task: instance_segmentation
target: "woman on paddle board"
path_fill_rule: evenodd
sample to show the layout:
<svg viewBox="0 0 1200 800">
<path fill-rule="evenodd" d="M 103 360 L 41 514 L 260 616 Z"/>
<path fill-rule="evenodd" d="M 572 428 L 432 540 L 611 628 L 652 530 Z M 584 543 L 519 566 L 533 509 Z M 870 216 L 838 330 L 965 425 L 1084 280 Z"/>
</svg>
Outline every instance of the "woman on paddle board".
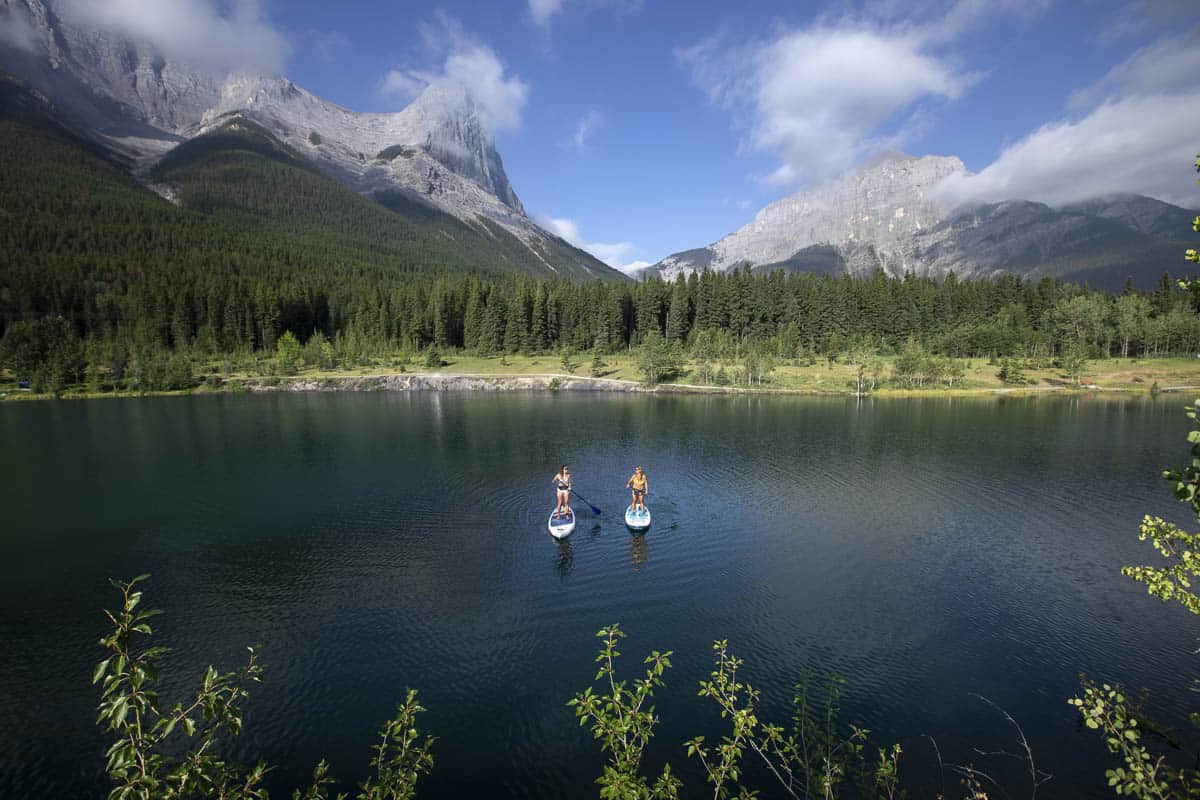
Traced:
<svg viewBox="0 0 1200 800">
<path fill-rule="evenodd" d="M 556 490 L 557 501 L 556 514 L 566 514 L 570 513 L 570 507 L 569 503 L 572 484 L 570 472 L 567 465 L 563 465 L 559 473 L 555 475 L 553 480 Z"/>
<path fill-rule="evenodd" d="M 648 490 L 648 479 L 640 465 L 635 468 L 634 473 L 627 483 L 627 487 L 632 489 L 632 505 L 635 511 L 645 511 L 645 496 Z"/>
</svg>

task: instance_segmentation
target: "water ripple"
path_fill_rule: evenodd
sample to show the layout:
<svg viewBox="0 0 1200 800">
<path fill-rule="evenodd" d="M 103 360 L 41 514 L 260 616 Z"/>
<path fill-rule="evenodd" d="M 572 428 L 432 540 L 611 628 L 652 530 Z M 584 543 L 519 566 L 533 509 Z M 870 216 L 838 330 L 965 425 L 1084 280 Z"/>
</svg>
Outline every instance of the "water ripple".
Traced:
<svg viewBox="0 0 1200 800">
<path fill-rule="evenodd" d="M 936 733 L 949 758 L 970 758 L 969 744 L 1000 739 L 1007 730 L 971 693 L 992 696 L 1021 722 L 1062 796 L 1107 796 L 1065 703 L 1081 670 L 1155 689 L 1155 708 L 1177 716 L 1182 700 L 1169 677 L 1191 666 L 1189 647 L 1116 567 L 1147 555 L 1134 536 L 1141 513 L 1177 513 L 1156 475 L 1165 455 L 1178 450 L 1183 426 L 1172 408 L 1057 403 L 682 398 L 397 396 L 383 395 L 197 398 L 0 408 L 23 462 L 0 464 L 0 482 L 17 496 L 0 539 L 1 636 L 11 644 L 0 663 L 0 796 L 95 796 L 104 741 L 91 727 L 95 696 L 87 682 L 110 576 L 152 571 L 149 596 L 168 611 L 155 633 L 172 647 L 167 694 L 184 692 L 204 662 L 236 665 L 246 644 L 261 643 L 268 680 L 255 689 L 235 755 L 276 762 L 271 789 L 285 796 L 324 755 L 348 788 L 363 777 L 367 746 L 407 686 L 420 688 L 428 726 L 439 738 L 435 773 L 422 784 L 421 796 L 575 797 L 592 787 L 601 756 L 564 704 L 595 675 L 596 630 L 617 621 L 629 632 L 620 668 L 632 677 L 651 648 L 675 649 L 675 666 L 657 700 L 664 714 L 661 757 L 686 772 L 677 744 L 720 723 L 694 692 L 709 671 L 712 640 L 727 637 L 774 719 L 786 719 L 794 684 L 807 673 L 846 675 L 845 715 L 924 754 L 923 732 Z M 564 459 L 571 464 L 579 490 L 604 511 L 596 518 L 577 500 L 578 527 L 567 541 L 553 541 L 544 526 L 554 500 L 549 478 Z M 632 536 L 620 518 L 629 498 L 623 482 L 637 462 L 650 474 L 653 526 Z M 908 767 L 917 786 L 935 782 L 931 762 L 916 754 Z M 16 698 L 46 698 L 35 719 Z"/>
</svg>

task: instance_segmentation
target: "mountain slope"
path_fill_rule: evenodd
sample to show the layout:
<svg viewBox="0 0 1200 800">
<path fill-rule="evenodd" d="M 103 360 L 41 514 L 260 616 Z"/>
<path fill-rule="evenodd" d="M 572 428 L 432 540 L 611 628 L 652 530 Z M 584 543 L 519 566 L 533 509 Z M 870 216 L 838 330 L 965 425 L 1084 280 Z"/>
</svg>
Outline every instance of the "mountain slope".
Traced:
<svg viewBox="0 0 1200 800">
<path fill-rule="evenodd" d="M 499 229 L 483 233 L 428 205 L 408 219 L 330 179 L 251 122 L 234 121 L 173 151 L 153 172 L 156 189 L 175 200 L 168 203 L 131 178 L 104 150 L 60 124 L 42 100 L 11 80 L 0 79 L 0 216 L 6 267 L 0 271 L 0 284 L 10 296 L 41 289 L 54 280 L 55 270 L 164 269 L 183 262 L 202 270 L 235 262 L 250 273 L 289 264 L 298 269 L 373 269 L 397 272 L 476 271 L 486 274 L 527 273 L 555 275 L 512 236 Z"/>
<path fill-rule="evenodd" d="M 0 70 L 16 75 L 50 97 L 61 115 L 129 164 L 137 175 L 148 174 L 157 160 L 183 142 L 221 129 L 234 120 L 255 123 L 297 156 L 362 195 L 406 195 L 457 219 L 485 240 L 499 239 L 506 260 L 536 272 L 583 278 L 625 279 L 622 274 L 538 227 L 527 216 L 507 178 L 491 134 L 469 92 L 453 83 L 434 82 L 404 110 L 391 114 L 359 114 L 323 100 L 281 76 L 239 73 L 220 78 L 166 59 L 150 45 L 91 25 L 81 6 L 49 0 L 0 0 L 0 24 L 29 33 L 25 45 L 0 47 Z M 525 253 L 511 250 L 514 241 Z"/>
<path fill-rule="evenodd" d="M 1061 207 L 1063 212 L 1083 214 L 1116 221 L 1127 227 L 1151 236 L 1163 236 L 1176 239 L 1186 238 L 1195 214 L 1185 209 L 1151 198 L 1135 195 L 1113 195 Z"/>
<path fill-rule="evenodd" d="M 895 276 L 911 273 L 934 276 L 989 277 L 1011 273 L 1033 278 L 1049 276 L 1118 290 L 1129 276 L 1142 286 L 1154 285 L 1164 271 L 1177 271 L 1193 213 L 1147 197 L 1133 196 L 1102 198 L 1057 209 L 1038 203 L 1020 201 L 949 208 L 938 198 L 937 186 L 945 177 L 966 172 L 958 158 L 914 157 L 894 153 L 886 155 L 840 179 L 769 204 L 749 224 L 708 247 L 671 255 L 650 270 L 666 276 L 707 268 L 723 270 L 748 262 L 758 271 L 780 270 L 867 275 L 878 269 Z"/>
<path fill-rule="evenodd" d="M 933 274 L 942 274 L 966 266 L 978 274 L 1016 273 L 1035 278 L 1047 276 L 1113 290 L 1119 289 L 1130 276 L 1142 287 L 1152 286 L 1165 271 L 1178 272 L 1185 248 L 1186 227 L 1179 227 L 1169 235 L 1157 235 L 1140 230 L 1126 220 L 1147 216 L 1137 212 L 1139 206 L 1167 206 L 1149 198 L 1128 198 L 1122 201 L 1123 216 L 1095 214 L 1095 208 L 1113 208 L 1104 201 L 1060 209 L 1026 201 L 1013 201 L 958 209 L 937 225 L 916 238 L 923 262 Z M 1187 215 L 1183 208 L 1174 210 Z"/>
<path fill-rule="evenodd" d="M 537 255 L 503 228 L 470 226 L 421 201 L 399 193 L 381 194 L 370 200 L 333 181 L 261 127 L 240 117 L 231 118 L 221 127 L 176 147 L 150 172 L 156 189 L 178 201 L 181 205 L 254 230 L 260 236 L 282 235 L 297 241 L 336 243 L 339 248 L 368 263 L 396 261 L 422 270 L 474 270 L 495 274 L 518 271 L 545 276 L 557 275 L 578 279 L 593 277 L 591 270 L 571 268 L 581 254 L 563 242 L 560 250 Z M 557 271 L 546 266 L 551 257 L 561 265 Z"/>
</svg>

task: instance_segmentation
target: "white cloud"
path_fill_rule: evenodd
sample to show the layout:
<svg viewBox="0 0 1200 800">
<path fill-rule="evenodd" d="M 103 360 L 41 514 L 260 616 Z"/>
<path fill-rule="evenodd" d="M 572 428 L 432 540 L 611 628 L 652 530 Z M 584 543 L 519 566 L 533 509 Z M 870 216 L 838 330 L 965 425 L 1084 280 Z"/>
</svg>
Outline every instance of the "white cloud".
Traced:
<svg viewBox="0 0 1200 800">
<path fill-rule="evenodd" d="M 1166 38 L 1139 50 L 1096 83 L 1073 95 L 1069 105 L 1074 114 L 1042 126 L 1019 141 L 1007 147 L 993 163 L 975 175 L 951 177 L 939 190 L 951 201 L 994 201 L 1019 198 L 1061 204 L 1113 193 L 1138 193 L 1193 208 L 1200 204 L 1192 167 L 1197 150 L 1196 127 L 1200 88 L 1194 77 L 1200 73 L 1200 59 L 1195 52 L 1178 52 L 1178 48 L 1195 50 L 1200 43 L 1200 30 Z"/>
<path fill-rule="evenodd" d="M 387 72 L 381 82 L 379 89 L 380 93 L 406 102 L 411 100 L 421 93 L 431 81 L 421 76 L 423 74 L 412 70 L 392 69 Z"/>
<path fill-rule="evenodd" d="M 642 8 L 643 0 L 573 0 L 572 5 L 585 11 L 602 10 L 611 15 L 631 14 L 639 12 Z M 553 17 L 564 13 L 565 0 L 527 0 L 530 17 L 535 24 L 544 31 L 548 31 Z"/>
<path fill-rule="evenodd" d="M 585 243 L 580 246 L 605 263 L 618 268 L 622 268 L 624 264 L 628 262 L 631 254 L 635 249 L 635 245 L 630 242 L 606 243 Z"/>
<path fill-rule="evenodd" d="M 554 218 L 547 215 L 535 215 L 535 221 L 542 227 L 563 239 L 576 246 L 582 247 L 583 241 L 580 231 L 576 222 L 568 218 Z"/>
<path fill-rule="evenodd" d="M 557 218 L 546 215 L 535 215 L 534 219 L 543 228 L 573 245 L 590 253 L 597 258 L 612 267 L 628 274 L 632 274 L 650 265 L 650 261 L 630 260 L 630 256 L 639 248 L 632 242 L 605 243 L 599 242 L 586 242 L 577 223 L 569 218 Z"/>
<path fill-rule="evenodd" d="M 925 21 L 913 27 L 914 31 L 929 43 L 949 43 L 964 34 L 979 28 L 991 17 L 1001 15 L 1018 17 L 1029 21 L 1041 16 L 1051 5 L 1054 0 L 956 0 L 947 9 L 940 3 L 929 4 L 924 11 L 926 15 Z"/>
<path fill-rule="evenodd" d="M 570 139 L 570 145 L 577 151 L 581 153 L 586 152 L 589 147 L 588 138 L 604 124 L 604 117 L 598 110 L 592 109 L 578 121 L 575 130 Z"/>
<path fill-rule="evenodd" d="M 1133 2 L 1128 2 L 1114 14 L 1109 17 L 1097 35 L 1097 40 L 1106 43 L 1133 37 L 1156 31 L 1160 32 L 1178 23 L 1180 19 L 1195 21 L 1195 0 L 1137 0 Z"/>
<path fill-rule="evenodd" d="M 477 103 L 493 133 L 510 132 L 520 128 L 523 111 L 528 98 L 529 86 L 518 76 L 509 74 L 496 52 L 465 32 L 459 22 L 440 12 L 432 24 L 422 26 L 422 34 L 426 47 L 441 65 L 430 69 L 410 68 L 395 68 L 386 73 L 380 84 L 380 93 L 408 102 L 427 86 L 440 82 L 450 82 L 461 86 Z"/>
<path fill-rule="evenodd" d="M 134 40 L 148 42 L 169 59 L 216 72 L 225 72 L 237 69 L 260 70 L 277 73 L 284 69 L 291 50 L 286 38 L 267 21 L 257 0 L 231 0 L 218 6 L 213 0 L 108 0 L 102 3 L 91 0 L 64 0 L 59 7 L 60 12 L 79 24 L 113 30 Z"/>
<path fill-rule="evenodd" d="M 881 151 L 903 148 L 926 131 L 938 105 L 956 100 L 983 76 L 965 65 L 966 35 L 979 32 L 996 15 L 1028 20 L 1043 14 L 1052 0 L 873 0 L 857 15 L 828 13 L 804 28 L 778 28 L 771 37 L 741 41 L 722 32 L 676 54 L 712 102 L 730 112 L 741 135 L 740 150 L 772 155 L 779 163 L 766 180 L 784 185 L 818 181 L 835 175 Z"/>
<path fill-rule="evenodd" d="M 874 0 L 861 17 L 823 17 L 804 29 L 779 29 L 770 38 L 746 42 L 721 33 L 676 54 L 715 104 L 729 111 L 742 135 L 741 149 L 773 156 L 777 164 L 766 180 L 790 186 L 833 176 L 882 150 L 903 147 L 936 121 L 938 104 L 954 101 L 983 77 L 967 63 L 969 34 L 988 35 L 982 25 L 989 15 L 1003 14 L 1027 20 L 1045 12 L 1049 0 Z M 1062 115 L 1005 148 L 995 162 L 976 175 L 951 177 L 941 189 L 947 198 L 966 202 L 1022 198 L 1060 204 L 1111 193 L 1138 193 L 1193 207 L 1198 204 L 1191 167 L 1196 151 L 1196 110 L 1200 105 L 1200 28 L 1194 27 L 1143 47 L 1092 85 L 1074 93 Z M 1137 7 L 1177 21 L 1183 4 L 1173 0 L 1142 0 Z"/>
<path fill-rule="evenodd" d="M 1184 33 L 1160 39 L 1138 50 L 1123 62 L 1115 66 L 1098 82 L 1073 94 L 1070 99 L 1070 108 L 1077 110 L 1087 108 L 1112 97 L 1180 90 L 1195 88 L 1200 82 L 1200 26 Z"/>
<path fill-rule="evenodd" d="M 561 12 L 563 4 L 563 0 L 528 0 L 528 4 L 531 17 L 537 25 L 544 27 L 548 25 L 551 17 Z"/>
<path fill-rule="evenodd" d="M 636 260 L 617 267 L 621 271 L 630 276 L 636 276 L 648 267 L 653 266 L 653 262 L 641 260 Z"/>
<path fill-rule="evenodd" d="M 1007 199 L 1028 199 L 1055 205 L 1116 193 L 1144 194 L 1192 208 L 1199 205 L 1192 166 L 1196 151 L 1196 109 L 1200 107 L 1200 90 L 1184 95 L 1136 97 L 1107 102 L 1079 120 L 1049 123 L 1005 150 L 997 160 L 976 175 L 949 178 L 939 189 L 952 201 L 997 201 Z"/>
<path fill-rule="evenodd" d="M 883 30 L 869 24 L 840 23 L 784 32 L 769 41 L 738 46 L 720 34 L 678 54 L 713 102 L 748 120 L 742 147 L 776 156 L 780 164 L 769 180 L 785 184 L 824 178 L 838 173 L 878 151 L 899 146 L 910 137 L 920 121 L 920 102 L 956 99 L 977 77 L 933 53 L 927 39 L 908 30 Z"/>
</svg>

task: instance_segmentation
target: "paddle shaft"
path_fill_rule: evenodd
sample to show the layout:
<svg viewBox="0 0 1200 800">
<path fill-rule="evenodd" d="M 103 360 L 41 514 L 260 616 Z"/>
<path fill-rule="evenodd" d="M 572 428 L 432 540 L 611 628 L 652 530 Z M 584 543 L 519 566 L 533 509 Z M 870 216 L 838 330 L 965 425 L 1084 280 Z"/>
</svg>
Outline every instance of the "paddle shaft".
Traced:
<svg viewBox="0 0 1200 800">
<path fill-rule="evenodd" d="M 599 515 L 603 512 L 596 506 L 592 504 L 576 491 L 572 487 L 571 492 L 573 494 L 588 505 L 594 514 Z"/>
</svg>

